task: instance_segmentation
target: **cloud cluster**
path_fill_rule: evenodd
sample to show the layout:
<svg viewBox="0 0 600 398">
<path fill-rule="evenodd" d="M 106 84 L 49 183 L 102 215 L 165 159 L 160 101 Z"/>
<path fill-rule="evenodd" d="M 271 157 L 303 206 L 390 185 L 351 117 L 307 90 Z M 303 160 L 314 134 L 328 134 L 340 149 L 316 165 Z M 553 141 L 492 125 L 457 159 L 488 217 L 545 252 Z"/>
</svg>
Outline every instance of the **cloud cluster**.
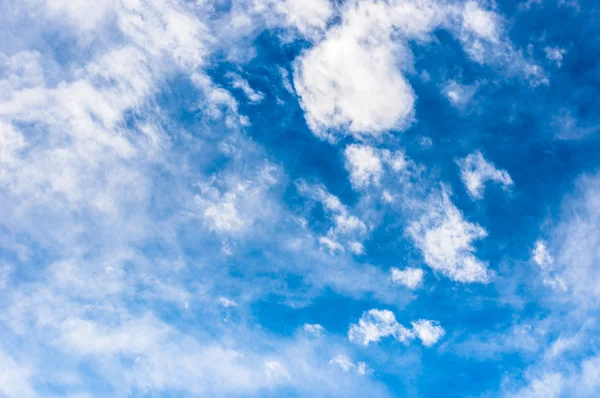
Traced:
<svg viewBox="0 0 600 398">
<path fill-rule="evenodd" d="M 437 343 L 437 341 L 445 335 L 445 331 L 437 322 L 428 320 L 419 320 L 411 323 L 413 329 L 408 329 L 397 322 L 394 313 L 388 310 L 383 310 L 371 309 L 362 315 L 357 324 L 351 325 L 348 331 L 348 339 L 353 343 L 366 346 L 372 343 L 377 343 L 382 339 L 388 337 L 392 337 L 398 341 L 407 344 L 417 336 L 425 347 L 429 347 Z"/>
</svg>

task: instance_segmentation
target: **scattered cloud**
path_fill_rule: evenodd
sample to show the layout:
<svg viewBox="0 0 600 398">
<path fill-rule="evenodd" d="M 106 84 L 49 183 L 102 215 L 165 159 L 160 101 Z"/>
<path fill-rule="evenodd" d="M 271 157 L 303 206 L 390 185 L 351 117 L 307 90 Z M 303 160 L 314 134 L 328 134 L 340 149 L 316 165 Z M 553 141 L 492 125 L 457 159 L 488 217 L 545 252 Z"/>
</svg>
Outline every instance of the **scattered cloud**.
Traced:
<svg viewBox="0 0 600 398">
<path fill-rule="evenodd" d="M 403 285 L 409 289 L 413 290 L 417 288 L 422 285 L 423 281 L 424 273 L 422 269 L 416 268 L 406 268 L 402 270 L 395 268 L 391 268 L 391 278 L 392 282 Z"/>
<path fill-rule="evenodd" d="M 461 178 L 471 198 L 475 200 L 482 199 L 486 181 L 492 181 L 500 184 L 504 190 L 509 189 L 514 183 L 506 170 L 499 170 L 491 163 L 484 158 L 481 152 L 477 151 L 458 161 L 460 168 Z"/>
<path fill-rule="evenodd" d="M 464 283 L 479 282 L 488 282 L 490 274 L 485 263 L 474 256 L 475 249 L 472 243 L 487 236 L 487 232 L 481 226 L 466 221 L 458 208 L 451 202 L 447 188 L 443 187 L 440 193 L 432 195 L 428 200 L 425 212 L 418 220 L 411 223 L 407 229 L 407 231 L 423 254 L 426 264 L 434 270 L 439 272 L 455 281 Z"/>
<path fill-rule="evenodd" d="M 367 346 L 371 343 L 377 343 L 382 339 L 388 337 L 392 337 L 402 343 L 407 344 L 417 336 L 427 348 L 433 345 L 446 333 L 437 322 L 426 320 L 419 320 L 412 323 L 413 329 L 408 329 L 398 323 L 393 312 L 386 310 L 371 309 L 363 314 L 357 324 L 351 325 L 348 331 L 348 337 L 351 343 Z"/>
</svg>

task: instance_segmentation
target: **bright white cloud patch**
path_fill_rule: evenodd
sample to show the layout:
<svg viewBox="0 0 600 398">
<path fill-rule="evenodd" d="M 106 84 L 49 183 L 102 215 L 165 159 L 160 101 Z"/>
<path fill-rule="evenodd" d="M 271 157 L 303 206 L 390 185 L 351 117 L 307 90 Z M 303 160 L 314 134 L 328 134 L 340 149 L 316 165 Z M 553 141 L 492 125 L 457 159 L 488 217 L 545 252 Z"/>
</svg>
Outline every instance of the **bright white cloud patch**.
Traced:
<svg viewBox="0 0 600 398">
<path fill-rule="evenodd" d="M 383 173 L 383 168 L 382 163 L 374 148 L 367 146 L 353 144 L 347 147 L 345 151 L 347 166 L 351 173 L 350 177 L 353 184 L 358 187 L 363 187 L 371 184 L 378 184 Z"/>
<path fill-rule="evenodd" d="M 513 182 L 510 176 L 506 170 L 497 170 L 494 165 L 486 160 L 483 156 L 481 152 L 477 151 L 469 155 L 458 162 L 460 169 L 461 178 L 471 198 L 476 199 L 482 199 L 486 181 L 492 181 L 500 184 L 505 191 L 512 186 Z"/>
<path fill-rule="evenodd" d="M 406 268 L 402 270 L 395 268 L 391 268 L 391 278 L 394 283 L 401 284 L 412 290 L 417 288 L 422 285 L 423 278 L 424 274 L 423 270 L 418 268 Z"/>
<path fill-rule="evenodd" d="M 427 320 L 419 320 L 411 323 L 413 327 L 413 331 L 422 342 L 424 346 L 429 347 L 435 344 L 445 335 L 445 331 L 439 324 L 439 323 Z"/>
<path fill-rule="evenodd" d="M 373 342 L 379 342 L 382 338 L 389 337 L 393 337 L 399 341 L 407 344 L 414 336 L 412 332 L 401 325 L 397 322 L 394 313 L 388 310 L 379 310 L 373 309 L 364 313 L 357 324 L 351 325 L 348 332 L 348 338 L 352 343 L 364 345 L 366 346 Z"/>
<path fill-rule="evenodd" d="M 349 1 L 341 7 L 341 23 L 328 31 L 323 40 L 300 56 L 295 62 L 294 80 L 309 127 L 320 137 L 331 139 L 336 138 L 336 133 L 351 134 L 357 137 L 377 136 L 390 130 L 402 130 L 411 124 L 414 118 L 415 93 L 401 71 L 403 67 L 409 69 L 412 63 L 412 55 L 407 45 L 408 40 L 427 40 L 432 31 L 438 27 L 447 28 L 459 37 L 467 53 L 480 63 L 500 63 L 510 67 L 538 82 L 545 80 L 540 68 L 525 61 L 508 40 L 503 40 L 500 17 L 492 11 L 482 9 L 477 2 L 469 1 L 461 8 L 449 3 L 426 0 L 422 1 Z"/>
<path fill-rule="evenodd" d="M 392 337 L 401 342 L 407 344 L 416 337 L 422 340 L 423 344 L 428 347 L 436 343 L 445 333 L 445 332 L 437 322 L 425 320 L 420 320 L 412 323 L 413 329 L 408 329 L 398 323 L 393 312 L 386 310 L 371 309 L 363 314 L 357 324 L 351 325 L 348 331 L 348 338 L 353 343 L 366 346 L 372 343 L 377 343 L 382 339 L 388 337 Z"/>
<path fill-rule="evenodd" d="M 539 240 L 535 243 L 535 247 L 532 254 L 534 262 L 539 265 L 542 269 L 546 269 L 551 266 L 554 262 L 553 258 L 549 252 L 547 247 L 546 242 L 542 241 L 543 240 Z"/>
<path fill-rule="evenodd" d="M 404 152 L 399 150 L 394 152 L 384 149 L 380 149 L 365 145 L 355 144 L 350 144 L 344 151 L 346 167 L 350 173 L 350 180 L 355 190 L 364 189 L 371 185 L 379 185 L 386 169 L 396 172 L 400 172 L 406 168 L 409 162 L 406 158 Z"/>
<path fill-rule="evenodd" d="M 430 198 L 424 215 L 417 221 L 410 224 L 407 231 L 423 254 L 426 264 L 436 271 L 456 281 L 465 283 L 476 282 L 488 282 L 489 275 L 486 265 L 474 255 L 475 250 L 473 242 L 486 236 L 486 232 L 482 227 L 464 220 L 463 215 L 450 200 L 448 193 L 444 187 L 439 195 L 434 195 Z"/>
</svg>

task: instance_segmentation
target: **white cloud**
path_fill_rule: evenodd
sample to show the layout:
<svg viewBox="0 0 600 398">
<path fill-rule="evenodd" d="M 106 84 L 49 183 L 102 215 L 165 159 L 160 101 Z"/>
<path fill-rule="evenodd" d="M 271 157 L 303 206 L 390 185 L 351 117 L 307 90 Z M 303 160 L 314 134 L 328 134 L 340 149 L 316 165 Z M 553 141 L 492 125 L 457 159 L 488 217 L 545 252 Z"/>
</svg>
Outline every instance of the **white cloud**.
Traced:
<svg viewBox="0 0 600 398">
<path fill-rule="evenodd" d="M 382 339 L 388 337 L 392 337 L 406 345 L 416 337 L 420 339 L 425 347 L 429 347 L 435 344 L 439 339 L 445 335 L 444 329 L 440 326 L 438 322 L 427 320 L 419 320 L 412 323 L 412 330 L 406 328 L 397 322 L 394 313 L 388 310 L 382 310 L 372 309 L 363 313 L 357 324 L 352 324 L 348 331 L 348 338 L 351 343 L 367 346 L 372 342 L 377 343 Z"/>
<path fill-rule="evenodd" d="M 316 40 L 321 37 L 327 26 L 327 23 L 334 13 L 334 8 L 329 0 L 253 0 L 253 12 L 266 18 L 268 24 L 273 26 L 288 27 L 294 28 L 301 35 L 312 40 Z"/>
<path fill-rule="evenodd" d="M 353 371 L 357 374 L 362 376 L 365 375 L 371 371 L 367 364 L 365 362 L 361 362 L 353 363 L 349 357 L 343 354 L 339 354 L 329 361 L 330 365 L 336 366 L 345 372 Z"/>
<path fill-rule="evenodd" d="M 330 359 L 330 364 L 337 366 L 344 371 L 347 372 L 354 368 L 354 364 L 347 355 L 339 354 L 331 360 Z"/>
<path fill-rule="evenodd" d="M 366 346 L 373 342 L 378 342 L 383 338 L 391 336 L 403 343 L 407 343 L 414 338 L 414 334 L 410 330 L 405 328 L 397 322 L 394 314 L 388 310 L 383 310 L 371 309 L 363 314 L 357 324 L 351 325 L 348 331 L 348 337 L 350 342 Z"/>
<path fill-rule="evenodd" d="M 563 58 L 566 53 L 567 55 L 567 50 L 562 48 L 556 47 L 545 47 L 544 50 L 547 59 L 550 61 L 554 62 L 559 69 L 562 65 Z"/>
<path fill-rule="evenodd" d="M 406 128 L 413 120 L 415 94 L 398 67 L 411 57 L 409 51 L 402 42 L 392 39 L 393 32 L 397 30 L 402 36 L 421 37 L 431 29 L 432 21 L 438 17 L 438 9 L 433 2 L 408 3 L 388 5 L 380 2 L 361 2 L 351 1 L 343 7 L 342 23 L 328 31 L 325 39 L 299 57 L 294 65 L 294 80 L 309 126 L 320 137 L 331 138 L 330 130 L 346 130 L 357 137 L 381 134 L 388 130 Z"/>
<path fill-rule="evenodd" d="M 233 88 L 240 89 L 245 95 L 252 104 L 257 104 L 263 101 L 266 96 L 262 93 L 253 89 L 247 81 L 240 76 L 236 74 L 231 73 L 227 77 L 231 80 L 231 84 Z"/>
<path fill-rule="evenodd" d="M 465 5 L 462 13 L 464 28 L 474 33 L 481 38 L 493 42 L 499 41 L 500 27 L 500 23 L 498 15 L 490 11 L 482 9 L 476 1 L 467 1 Z"/>
<path fill-rule="evenodd" d="M 319 242 L 322 247 L 326 249 L 332 254 L 342 252 L 347 248 L 353 253 L 358 255 L 364 253 L 364 247 L 360 241 L 366 237 L 369 229 L 364 222 L 354 215 L 350 214 L 350 210 L 335 196 L 331 194 L 321 185 L 316 185 L 312 186 L 303 181 L 299 181 L 295 184 L 300 193 L 305 195 L 316 201 L 320 202 L 323 208 L 333 223 L 327 232 L 326 236 L 319 237 Z"/>
<path fill-rule="evenodd" d="M 384 149 L 378 149 L 370 146 L 357 144 L 351 144 L 344 150 L 346 168 L 350 171 L 350 181 L 355 189 L 364 189 L 371 185 L 379 185 L 385 171 L 384 166 L 389 167 L 392 171 L 397 172 L 404 170 L 409 162 L 406 157 L 403 151 L 399 150 L 394 152 Z"/>
<path fill-rule="evenodd" d="M 280 362 L 276 361 L 267 361 L 264 365 L 267 375 L 269 379 L 282 380 L 286 380 L 291 378 L 287 370 Z"/>
<path fill-rule="evenodd" d="M 424 346 L 429 347 L 437 343 L 445 334 L 445 330 L 440 326 L 438 322 L 431 321 L 427 320 L 419 320 L 411 323 L 413 327 L 413 331 L 422 342 Z"/>
<path fill-rule="evenodd" d="M 225 297 L 219 297 L 219 299 L 218 300 L 220 305 L 226 308 L 232 307 L 236 307 L 237 305 L 237 303 L 233 300 L 229 298 Z"/>
<path fill-rule="evenodd" d="M 535 242 L 535 247 L 532 253 L 533 259 L 535 263 L 539 265 L 542 269 L 546 269 L 551 266 L 554 262 L 553 258 L 549 252 L 547 247 L 546 242 L 542 241 L 543 240 L 539 240 Z"/>
<path fill-rule="evenodd" d="M 563 394 L 564 382 L 563 376 L 559 373 L 552 373 L 543 376 L 542 378 L 532 380 L 529 386 L 524 388 L 515 394 L 509 396 L 512 398 L 558 398 Z"/>
<path fill-rule="evenodd" d="M 18 363 L 13 358 L 0 349 L 0 395 L 7 398 L 33 398 L 38 396 L 33 387 L 32 380 L 31 382 L 32 371 L 28 367 Z"/>
<path fill-rule="evenodd" d="M 402 270 L 395 268 L 391 268 L 391 278 L 394 283 L 401 284 L 412 290 L 417 288 L 422 285 L 424 273 L 422 269 L 416 268 L 406 268 Z"/>
<path fill-rule="evenodd" d="M 364 187 L 370 184 L 379 184 L 383 171 L 382 163 L 374 148 L 362 145 L 352 144 L 345 149 L 346 166 L 350 171 L 351 175 L 350 176 L 352 184 L 357 187 Z"/>
<path fill-rule="evenodd" d="M 324 327 L 322 325 L 318 324 L 311 324 L 305 323 L 302 328 L 305 332 L 311 335 L 316 336 L 320 336 L 324 335 L 325 331 Z"/>
<path fill-rule="evenodd" d="M 477 85 L 463 85 L 451 79 L 444 87 L 442 91 L 452 105 L 459 109 L 464 108 L 474 95 L 477 90 Z"/>
<path fill-rule="evenodd" d="M 503 189 L 506 190 L 512 186 L 513 182 L 510 176 L 506 170 L 497 170 L 494 165 L 486 160 L 483 156 L 481 152 L 477 151 L 458 161 L 461 174 L 461 178 L 471 198 L 476 200 L 483 198 L 483 194 L 486 181 L 492 181 L 501 184 Z"/>
<path fill-rule="evenodd" d="M 482 9 L 477 2 L 469 1 L 462 8 L 452 3 L 429 1 L 349 1 L 341 7 L 341 23 L 329 29 L 322 41 L 302 54 L 294 63 L 294 81 L 309 127 L 319 137 L 333 140 L 340 134 L 350 134 L 358 138 L 380 135 L 390 130 L 404 130 L 414 121 L 415 93 L 402 73 L 402 69 L 410 69 L 412 62 L 412 54 L 407 45 L 408 40 L 425 41 L 436 28 L 443 27 L 457 35 L 469 55 L 478 62 L 503 65 L 530 79 L 532 85 L 548 83 L 541 68 L 526 61 L 507 39 L 503 39 L 501 19 L 497 13 Z"/>
<path fill-rule="evenodd" d="M 465 221 L 461 212 L 451 202 L 446 188 L 442 188 L 442 193 L 433 195 L 429 198 L 425 212 L 418 220 L 410 224 L 407 231 L 423 254 L 426 264 L 435 270 L 456 281 L 465 283 L 476 282 L 487 282 L 490 276 L 485 263 L 475 257 L 474 252 L 473 242 L 486 236 L 486 231 L 478 225 Z"/>
</svg>

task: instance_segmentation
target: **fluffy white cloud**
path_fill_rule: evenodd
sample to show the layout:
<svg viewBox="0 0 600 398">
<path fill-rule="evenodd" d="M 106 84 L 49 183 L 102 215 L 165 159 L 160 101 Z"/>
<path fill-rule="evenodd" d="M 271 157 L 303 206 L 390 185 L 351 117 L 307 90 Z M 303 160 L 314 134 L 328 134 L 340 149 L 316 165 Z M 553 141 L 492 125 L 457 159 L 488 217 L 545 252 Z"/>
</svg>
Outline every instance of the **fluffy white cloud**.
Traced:
<svg viewBox="0 0 600 398">
<path fill-rule="evenodd" d="M 383 168 L 382 163 L 374 148 L 368 146 L 352 144 L 345 149 L 345 155 L 347 166 L 351 174 L 350 176 L 352 184 L 357 187 L 363 187 L 372 183 L 377 185 L 379 182 L 383 173 Z"/>
<path fill-rule="evenodd" d="M 341 24 L 329 30 L 324 40 L 303 54 L 295 63 L 294 80 L 308 124 L 315 133 L 322 137 L 331 137 L 329 130 L 346 130 L 357 137 L 380 134 L 390 129 L 405 129 L 413 119 L 415 95 L 409 84 L 398 68 L 410 58 L 410 53 L 402 41 L 391 39 L 395 32 L 404 37 L 423 38 L 440 17 L 437 5 L 432 2 L 397 2 L 351 1 L 344 5 Z"/>
<path fill-rule="evenodd" d="M 445 333 L 444 329 L 437 322 L 426 320 L 419 320 L 411 323 L 413 327 L 412 330 L 406 328 L 397 322 L 394 313 L 388 310 L 382 310 L 372 309 L 362 314 L 357 324 L 351 325 L 348 331 L 348 337 L 350 342 L 366 346 L 373 342 L 379 342 L 382 338 L 393 337 L 402 343 L 407 344 L 416 337 L 420 339 L 425 347 L 429 347 L 435 344 Z"/>
<path fill-rule="evenodd" d="M 548 82 L 540 68 L 524 60 L 522 56 L 503 35 L 501 19 L 495 12 L 482 9 L 476 1 L 466 2 L 463 7 L 451 3 L 431 1 L 408 1 L 392 0 L 388 2 L 369 1 L 349 1 L 341 7 L 341 23 L 331 28 L 321 42 L 309 49 L 296 60 L 294 67 L 294 81 L 309 127 L 321 138 L 334 139 L 338 133 L 351 134 L 359 138 L 379 135 L 390 130 L 402 130 L 409 126 L 414 118 L 415 93 L 402 73 L 402 68 L 409 69 L 412 62 L 412 55 L 406 44 L 411 40 L 424 41 L 438 27 L 446 28 L 458 37 L 469 55 L 479 63 L 501 64 L 530 79 L 533 85 Z"/>
<path fill-rule="evenodd" d="M 355 144 L 350 144 L 344 151 L 346 167 L 350 173 L 350 180 L 355 189 L 363 189 L 371 185 L 378 186 L 385 172 L 385 166 L 396 172 L 404 170 L 409 162 L 406 158 L 404 152 L 400 150 L 393 152 L 386 149 L 380 149 L 365 145 Z"/>
<path fill-rule="evenodd" d="M 422 269 L 416 268 L 406 268 L 402 270 L 395 268 L 391 268 L 391 278 L 394 283 L 401 284 L 412 290 L 416 289 L 422 284 L 424 273 Z"/>
<path fill-rule="evenodd" d="M 302 36 L 315 40 L 321 36 L 327 27 L 327 23 L 334 13 L 334 8 L 329 0 L 253 0 L 253 12 L 267 19 L 267 23 L 272 26 L 291 27 L 297 30 Z"/>
<path fill-rule="evenodd" d="M 419 320 L 411 323 L 413 327 L 413 331 L 422 342 L 424 346 L 429 347 L 437 343 L 445 334 L 445 330 L 440 326 L 438 322 L 427 320 Z"/>
<path fill-rule="evenodd" d="M 499 17 L 494 12 L 482 9 L 476 1 L 467 1 L 462 12 L 463 23 L 465 29 L 472 32 L 481 38 L 493 42 L 499 41 L 500 27 Z"/>
<path fill-rule="evenodd" d="M 348 333 L 348 338 L 352 343 L 364 345 L 366 346 L 373 342 L 378 342 L 383 338 L 391 336 L 403 343 L 407 343 L 414 338 L 414 334 L 408 329 L 398 323 L 392 311 L 372 309 L 362 315 L 358 323 L 350 326 Z"/>
<path fill-rule="evenodd" d="M 488 282 L 489 275 L 486 265 L 473 254 L 476 249 L 472 246 L 474 241 L 483 238 L 487 235 L 486 231 L 478 225 L 465 221 L 462 214 L 451 201 L 446 188 L 442 188 L 441 193 L 432 195 L 429 199 L 425 212 L 417 221 L 411 223 L 407 231 L 423 254 L 426 264 L 435 270 L 456 281 L 465 283 L 476 282 Z"/>
<path fill-rule="evenodd" d="M 506 170 L 497 170 L 494 165 L 486 160 L 483 156 L 481 152 L 477 151 L 458 161 L 460 168 L 461 178 L 471 198 L 476 199 L 482 199 L 486 181 L 492 181 L 501 184 L 503 189 L 506 190 L 512 186 L 513 182 L 510 176 Z"/>
</svg>

